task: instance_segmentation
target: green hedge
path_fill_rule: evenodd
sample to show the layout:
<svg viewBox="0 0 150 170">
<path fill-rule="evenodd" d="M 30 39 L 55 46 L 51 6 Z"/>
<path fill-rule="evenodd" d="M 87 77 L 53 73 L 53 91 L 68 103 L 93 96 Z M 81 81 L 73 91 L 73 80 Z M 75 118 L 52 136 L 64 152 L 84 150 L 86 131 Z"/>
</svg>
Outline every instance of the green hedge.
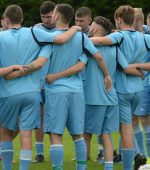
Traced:
<svg viewBox="0 0 150 170">
<path fill-rule="evenodd" d="M 59 3 L 67 3 L 71 5 L 75 8 L 75 10 L 81 6 L 88 6 L 92 11 L 93 17 L 97 15 L 101 15 L 111 19 L 113 22 L 113 17 L 114 11 L 119 7 L 117 6 L 128 4 L 133 6 L 134 7 L 138 7 L 143 8 L 143 13 L 144 11 L 145 17 L 150 11 L 150 1 L 146 0 L 136 1 L 138 0 L 82 0 L 84 1 L 78 0 L 53 0 L 56 4 Z M 23 9 L 24 13 L 24 21 L 23 25 L 28 26 L 34 25 L 36 23 L 40 22 L 39 11 L 40 4 L 44 1 L 42 0 L 0 0 L 0 14 L 1 16 L 7 6 L 11 4 L 16 4 L 20 5 Z"/>
</svg>

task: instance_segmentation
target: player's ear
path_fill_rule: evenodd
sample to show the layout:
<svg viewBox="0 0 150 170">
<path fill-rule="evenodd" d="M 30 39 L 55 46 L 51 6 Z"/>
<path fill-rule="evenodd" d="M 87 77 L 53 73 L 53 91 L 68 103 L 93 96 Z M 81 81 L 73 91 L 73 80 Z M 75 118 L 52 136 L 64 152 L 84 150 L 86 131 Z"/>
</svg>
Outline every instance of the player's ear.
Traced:
<svg viewBox="0 0 150 170">
<path fill-rule="evenodd" d="M 6 26 L 7 25 L 11 24 L 10 20 L 8 20 L 10 19 L 5 17 L 3 20 L 3 22 Z"/>
</svg>

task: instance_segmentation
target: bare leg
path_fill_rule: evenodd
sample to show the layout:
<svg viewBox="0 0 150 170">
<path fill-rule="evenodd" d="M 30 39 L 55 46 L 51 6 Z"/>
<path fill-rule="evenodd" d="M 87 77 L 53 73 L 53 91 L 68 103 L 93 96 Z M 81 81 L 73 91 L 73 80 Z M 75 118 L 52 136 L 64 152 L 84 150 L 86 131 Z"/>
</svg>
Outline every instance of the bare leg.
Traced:
<svg viewBox="0 0 150 170">
<path fill-rule="evenodd" d="M 113 162 L 113 148 L 110 136 L 110 134 L 102 134 L 101 137 L 104 148 L 104 154 L 105 162 Z"/>
<path fill-rule="evenodd" d="M 84 138 L 86 143 L 87 149 L 87 160 L 91 159 L 90 158 L 90 144 L 92 136 L 92 134 L 84 134 Z"/>
</svg>

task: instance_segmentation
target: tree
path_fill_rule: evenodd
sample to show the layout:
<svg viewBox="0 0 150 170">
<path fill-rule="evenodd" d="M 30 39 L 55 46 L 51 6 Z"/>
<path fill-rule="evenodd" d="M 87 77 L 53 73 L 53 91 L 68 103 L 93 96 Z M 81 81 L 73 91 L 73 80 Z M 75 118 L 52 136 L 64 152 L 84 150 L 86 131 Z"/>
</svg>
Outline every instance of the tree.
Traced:
<svg viewBox="0 0 150 170">
<path fill-rule="evenodd" d="M 145 13 L 145 17 L 150 11 L 149 12 L 150 1 L 146 0 L 139 1 L 135 0 L 93 0 L 83 0 L 85 1 L 77 0 L 62 0 L 53 0 L 56 4 L 58 3 L 67 3 L 73 6 L 75 10 L 80 7 L 82 6 L 86 6 L 90 8 L 91 8 L 93 17 L 97 15 L 101 15 L 110 19 L 113 21 L 113 16 L 116 9 L 121 5 L 126 5 L 126 4 L 130 5 L 134 7 L 143 8 L 143 12 Z M 0 13 L 1 17 L 4 11 L 7 6 L 13 4 L 17 4 L 21 6 L 24 12 L 24 21 L 23 25 L 27 26 L 31 26 L 35 24 L 36 23 L 40 22 L 39 8 L 43 0 L 11 0 L 11 3 L 10 0 L 1 0 L 0 3 Z"/>
</svg>

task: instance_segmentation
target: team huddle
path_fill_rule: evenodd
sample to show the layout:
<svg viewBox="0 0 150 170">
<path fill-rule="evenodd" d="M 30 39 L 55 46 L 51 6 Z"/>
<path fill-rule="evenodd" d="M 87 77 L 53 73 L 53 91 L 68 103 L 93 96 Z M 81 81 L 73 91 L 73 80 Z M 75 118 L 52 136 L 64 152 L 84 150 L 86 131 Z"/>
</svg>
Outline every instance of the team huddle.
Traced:
<svg viewBox="0 0 150 170">
<path fill-rule="evenodd" d="M 147 18 L 147 25 L 144 25 L 144 16 L 141 9 L 135 9 L 128 5 L 120 6 L 115 12 L 114 16 L 116 29 L 109 19 L 101 16 L 97 16 L 91 19 L 91 10 L 86 7 L 79 8 L 75 13 L 75 21 L 76 25 L 69 28 L 70 23 L 74 16 L 74 9 L 68 4 L 55 4 L 51 1 L 44 1 L 40 8 L 40 13 L 42 22 L 30 28 L 22 27 L 23 17 L 23 10 L 17 5 L 10 5 L 5 10 L 1 22 L 4 30 L 0 32 L 0 137 L 0 141 L 2 170 L 12 170 L 13 150 L 13 140 L 18 133 L 20 133 L 20 142 L 21 146 L 20 155 L 20 165 L 19 170 L 29 170 L 32 157 L 32 130 L 37 129 L 35 130 L 37 155 L 34 162 L 44 162 L 43 147 L 43 133 L 50 135 L 50 156 L 53 170 L 63 170 L 64 148 L 62 141 L 62 137 L 66 127 L 72 137 L 75 147 L 76 170 L 87 170 L 87 160 L 90 159 L 90 145 L 92 134 L 97 135 L 98 143 L 104 148 L 99 151 L 98 159 L 104 157 L 104 170 L 113 170 L 113 162 L 115 162 L 113 145 L 111 137 L 111 133 L 119 131 L 121 140 L 119 157 L 122 161 L 124 170 L 133 170 L 133 160 L 135 160 L 134 169 L 137 170 L 142 165 L 146 164 L 146 157 L 150 157 L 150 85 L 149 77 L 150 65 L 150 14 Z M 142 124 L 146 137 L 146 144 L 147 152 L 145 151 L 141 126 Z M 144 161 L 139 164 L 139 159 Z"/>
</svg>

